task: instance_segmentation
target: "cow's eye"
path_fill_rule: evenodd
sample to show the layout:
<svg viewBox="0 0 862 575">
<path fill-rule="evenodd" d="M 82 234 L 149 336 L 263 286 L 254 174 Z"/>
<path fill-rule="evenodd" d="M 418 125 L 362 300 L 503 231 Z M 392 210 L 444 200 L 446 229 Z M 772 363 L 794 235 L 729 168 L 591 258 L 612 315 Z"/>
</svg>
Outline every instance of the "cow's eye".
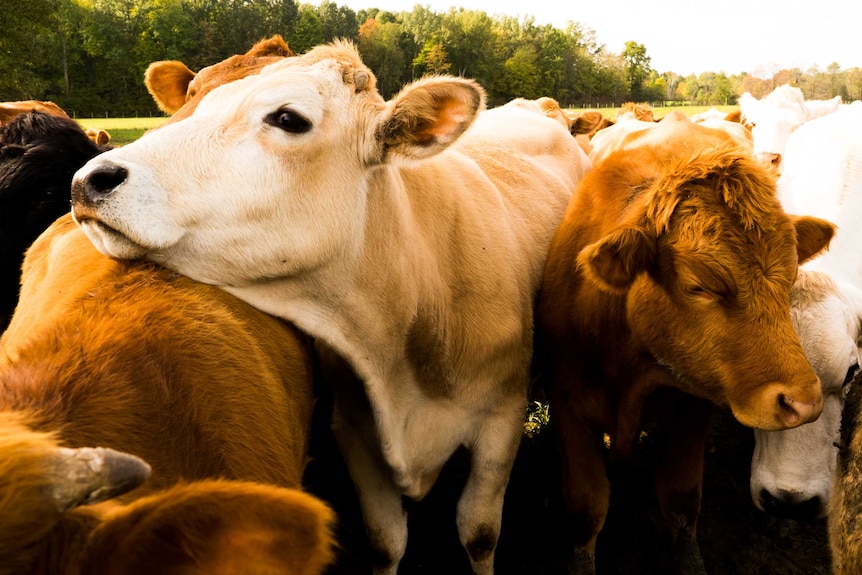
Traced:
<svg viewBox="0 0 862 575">
<path fill-rule="evenodd" d="M 858 363 L 854 363 L 849 367 L 844 380 L 843 387 L 849 385 L 854 379 L 856 375 L 859 371 L 860 367 Z"/>
<path fill-rule="evenodd" d="M 299 114 L 290 110 L 281 110 L 268 117 L 267 123 L 290 133 L 303 133 L 308 132 L 311 128 L 311 124 L 306 118 Z"/>
<path fill-rule="evenodd" d="M 695 284 L 693 284 L 686 287 L 686 291 L 689 296 L 700 299 L 706 301 L 713 301 L 717 299 L 717 295 L 703 286 Z"/>
</svg>

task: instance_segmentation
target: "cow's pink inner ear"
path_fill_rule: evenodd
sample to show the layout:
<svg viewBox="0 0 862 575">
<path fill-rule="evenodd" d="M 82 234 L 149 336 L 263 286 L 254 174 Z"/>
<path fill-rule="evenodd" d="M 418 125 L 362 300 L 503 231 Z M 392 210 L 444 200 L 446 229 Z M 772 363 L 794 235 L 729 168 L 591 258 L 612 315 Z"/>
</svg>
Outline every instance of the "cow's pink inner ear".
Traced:
<svg viewBox="0 0 862 575">
<path fill-rule="evenodd" d="M 818 255 L 827 248 L 836 230 L 835 225 L 828 221 L 823 219 L 809 216 L 792 216 L 796 228 L 797 240 L 797 250 L 798 260 L 800 264 Z"/>
<path fill-rule="evenodd" d="M 649 267 L 654 258 L 656 250 L 655 241 L 643 230 L 636 228 L 624 228 L 583 249 L 578 257 L 578 262 L 591 279 L 610 291 L 624 291 L 629 288 L 639 274 Z"/>
</svg>

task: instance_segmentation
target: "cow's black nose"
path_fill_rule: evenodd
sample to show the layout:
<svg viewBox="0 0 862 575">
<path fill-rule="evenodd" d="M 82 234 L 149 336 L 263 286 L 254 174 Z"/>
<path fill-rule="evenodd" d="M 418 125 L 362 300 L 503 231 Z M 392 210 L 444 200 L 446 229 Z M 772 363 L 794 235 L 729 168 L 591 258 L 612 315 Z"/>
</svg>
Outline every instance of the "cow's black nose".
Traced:
<svg viewBox="0 0 862 575">
<path fill-rule="evenodd" d="M 801 498 L 785 492 L 774 494 L 763 488 L 760 493 L 760 501 L 764 510 L 774 516 L 784 518 L 799 520 L 810 520 L 819 516 L 822 511 L 822 502 L 820 498 L 816 496 L 806 499 Z"/>
<path fill-rule="evenodd" d="M 93 169 L 80 181 L 76 182 L 78 189 L 73 189 L 73 196 L 77 194 L 78 198 L 72 199 L 81 199 L 81 194 L 86 203 L 94 204 L 104 200 L 113 193 L 116 188 L 127 179 L 128 173 L 124 167 L 114 164 L 103 164 Z"/>
</svg>

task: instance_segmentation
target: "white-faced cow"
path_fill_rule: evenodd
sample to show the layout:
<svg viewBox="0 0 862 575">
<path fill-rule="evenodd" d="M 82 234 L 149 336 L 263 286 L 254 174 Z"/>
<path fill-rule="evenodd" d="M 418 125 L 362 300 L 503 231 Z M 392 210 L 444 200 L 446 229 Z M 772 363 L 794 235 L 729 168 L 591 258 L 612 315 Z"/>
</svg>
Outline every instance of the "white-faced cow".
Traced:
<svg viewBox="0 0 862 575">
<path fill-rule="evenodd" d="M 475 573 L 491 574 L 504 494 L 522 431 L 532 345 L 532 311 L 548 244 L 574 186 L 590 164 L 556 114 L 519 104 L 483 111 L 485 96 L 479 85 L 462 77 L 429 77 L 410 84 L 388 103 L 376 92 L 376 79 L 350 43 L 337 42 L 265 67 L 260 73 L 217 88 L 204 97 L 191 117 L 161 128 L 81 169 L 73 184 L 73 216 L 100 250 L 118 258 L 146 258 L 233 293 L 263 310 L 292 321 L 322 344 L 324 376 L 335 385 L 334 429 L 358 492 L 370 540 L 379 558 L 378 573 L 395 573 L 407 543 L 407 521 L 401 497 L 421 498 L 429 491 L 447 459 L 463 445 L 472 453 L 472 468 L 458 503 L 457 527 Z"/>
<path fill-rule="evenodd" d="M 767 165 L 771 165 L 780 174 L 783 169 L 783 154 L 788 137 L 800 126 L 806 122 L 838 110 L 842 101 L 840 96 L 827 100 L 806 100 L 801 89 L 786 84 L 777 88 L 763 98 L 759 100 L 747 92 L 740 96 L 739 102 L 743 123 L 751 126 L 756 157 Z"/>
<path fill-rule="evenodd" d="M 713 403 L 729 406 L 737 419 L 748 426 L 767 429 L 792 428 L 816 419 L 822 410 L 822 386 L 807 361 L 790 320 L 789 293 L 799 265 L 827 246 L 834 227 L 820 218 L 787 216 L 777 199 L 774 176 L 727 132 L 694 124 L 684 116 L 669 115 L 649 129 L 627 135 L 627 145 L 595 165 L 578 186 L 550 248 L 536 312 L 536 371 L 548 387 L 551 424 L 560 440 L 563 500 L 569 521 L 572 573 L 595 572 L 595 545 L 608 512 L 611 490 L 607 466 L 633 460 L 643 429 L 650 429 L 655 452 L 654 489 L 674 542 L 678 568 L 684 573 L 704 573 L 695 533 L 700 504 L 704 450 Z"/>
<path fill-rule="evenodd" d="M 775 432 L 757 431 L 751 474 L 751 491 L 754 502 L 759 508 L 775 514 L 799 517 L 820 517 L 826 513 L 836 468 L 842 408 L 847 387 L 860 367 L 857 345 L 862 328 L 862 215 L 862 106 L 862 102 L 842 107 L 839 111 L 808 122 L 797 129 L 787 141 L 784 172 L 778 182 L 779 198 L 788 212 L 818 216 L 834 222 L 838 228 L 829 250 L 802 266 L 809 274 L 828 275 L 816 281 L 800 276 L 799 285 L 794 287 L 792 303 L 793 319 L 810 362 L 820 377 L 824 391 L 824 413 L 818 421 L 794 430 Z"/>
</svg>

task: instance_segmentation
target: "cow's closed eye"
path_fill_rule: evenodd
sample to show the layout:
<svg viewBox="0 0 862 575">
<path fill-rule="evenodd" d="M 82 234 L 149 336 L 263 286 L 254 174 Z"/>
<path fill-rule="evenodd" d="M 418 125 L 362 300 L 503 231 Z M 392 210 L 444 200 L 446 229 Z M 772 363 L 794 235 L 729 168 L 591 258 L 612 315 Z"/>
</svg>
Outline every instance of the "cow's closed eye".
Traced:
<svg viewBox="0 0 862 575">
<path fill-rule="evenodd" d="M 266 123 L 290 133 L 303 133 L 308 132 L 311 128 L 311 122 L 303 116 L 293 111 L 283 109 L 272 114 L 267 118 Z"/>
</svg>

